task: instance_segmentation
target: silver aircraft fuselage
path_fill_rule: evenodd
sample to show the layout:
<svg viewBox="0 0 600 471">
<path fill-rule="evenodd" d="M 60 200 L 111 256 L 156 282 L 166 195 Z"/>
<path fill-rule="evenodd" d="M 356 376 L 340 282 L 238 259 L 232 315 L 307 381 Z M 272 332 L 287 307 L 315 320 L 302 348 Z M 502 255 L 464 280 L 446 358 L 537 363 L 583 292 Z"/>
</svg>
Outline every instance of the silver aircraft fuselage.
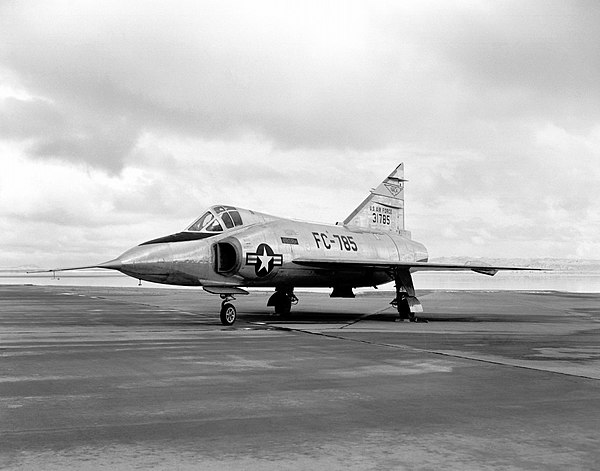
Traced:
<svg viewBox="0 0 600 471">
<path fill-rule="evenodd" d="M 251 223 L 193 240 L 186 240 L 184 236 L 169 236 L 144 243 L 127 251 L 116 259 L 106 263 L 104 268 L 114 268 L 125 274 L 141 280 L 165 284 L 209 287 L 214 286 L 274 287 L 281 286 L 306 287 L 327 287 L 342 286 L 353 287 L 374 286 L 394 280 L 392 273 L 379 270 L 370 270 L 359 266 L 349 270 L 331 270 L 306 266 L 294 262 L 294 260 L 317 259 L 334 262 L 340 259 L 359 262 L 366 260 L 385 262 L 426 262 L 428 255 L 423 245 L 399 234 L 366 231 L 359 228 L 350 228 L 340 225 L 327 225 L 295 221 L 237 208 L 244 220 L 251 219 Z"/>
</svg>

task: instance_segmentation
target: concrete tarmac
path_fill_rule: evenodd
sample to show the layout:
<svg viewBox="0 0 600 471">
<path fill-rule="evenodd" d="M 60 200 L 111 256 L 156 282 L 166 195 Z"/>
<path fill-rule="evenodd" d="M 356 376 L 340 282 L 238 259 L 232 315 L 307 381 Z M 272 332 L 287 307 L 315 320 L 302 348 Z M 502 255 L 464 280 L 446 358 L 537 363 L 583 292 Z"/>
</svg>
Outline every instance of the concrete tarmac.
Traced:
<svg viewBox="0 0 600 471">
<path fill-rule="evenodd" d="M 353 299 L 330 299 L 326 294 L 298 293 L 300 302 L 287 322 L 270 315 L 265 292 L 237 298 L 238 322 L 232 327 L 222 327 L 218 319 L 220 300 L 199 290 L 17 286 L 0 286 L 0 469 L 251 469 L 270 470 L 293 469 L 551 470 L 596 469 L 600 466 L 600 294 L 442 291 L 419 293 L 429 323 L 394 322 L 390 293 L 370 292 Z"/>
</svg>

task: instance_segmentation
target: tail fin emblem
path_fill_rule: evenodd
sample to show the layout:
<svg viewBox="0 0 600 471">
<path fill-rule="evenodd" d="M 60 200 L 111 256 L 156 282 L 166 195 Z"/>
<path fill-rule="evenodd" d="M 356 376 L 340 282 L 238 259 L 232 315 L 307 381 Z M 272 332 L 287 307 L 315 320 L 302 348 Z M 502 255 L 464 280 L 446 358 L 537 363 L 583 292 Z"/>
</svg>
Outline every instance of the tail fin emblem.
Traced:
<svg viewBox="0 0 600 471">
<path fill-rule="evenodd" d="M 400 193 L 401 189 L 401 187 L 400 186 L 388 183 L 385 183 L 384 185 L 390 193 L 391 194 L 395 197 L 396 196 Z"/>
</svg>

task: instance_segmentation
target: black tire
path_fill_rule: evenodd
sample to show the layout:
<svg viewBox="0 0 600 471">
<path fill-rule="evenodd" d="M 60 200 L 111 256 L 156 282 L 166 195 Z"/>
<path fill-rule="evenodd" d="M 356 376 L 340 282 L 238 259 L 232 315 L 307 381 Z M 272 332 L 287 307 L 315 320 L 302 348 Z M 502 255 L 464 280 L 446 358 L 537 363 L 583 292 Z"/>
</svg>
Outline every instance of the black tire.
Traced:
<svg viewBox="0 0 600 471">
<path fill-rule="evenodd" d="M 222 324 L 226 326 L 232 326 L 235 322 L 237 317 L 237 313 L 235 308 L 231 303 L 226 303 L 222 305 L 220 313 L 220 319 Z"/>
<path fill-rule="evenodd" d="M 275 313 L 283 317 L 287 317 L 290 315 L 291 309 L 291 301 L 287 296 L 283 297 L 283 295 L 281 299 L 275 306 Z"/>
<path fill-rule="evenodd" d="M 397 307 L 400 320 L 410 319 L 414 318 L 414 314 L 411 312 L 410 307 L 406 298 L 403 298 L 398 301 L 398 303 Z"/>
</svg>

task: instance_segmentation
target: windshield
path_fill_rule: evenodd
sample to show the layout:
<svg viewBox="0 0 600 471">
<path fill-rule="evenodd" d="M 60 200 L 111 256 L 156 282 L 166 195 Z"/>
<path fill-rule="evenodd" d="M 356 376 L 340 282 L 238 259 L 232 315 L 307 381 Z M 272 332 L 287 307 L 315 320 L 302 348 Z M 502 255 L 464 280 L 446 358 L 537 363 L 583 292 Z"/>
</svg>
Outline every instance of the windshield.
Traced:
<svg viewBox="0 0 600 471">
<path fill-rule="evenodd" d="M 188 227 L 187 231 L 197 231 L 208 230 L 204 228 L 210 224 L 216 222 L 218 226 L 218 222 L 215 217 L 211 212 L 208 211 L 201 216 L 201 217 Z"/>
<path fill-rule="evenodd" d="M 216 232 L 220 232 L 224 230 L 218 220 L 214 217 L 204 228 L 203 226 L 203 231 Z"/>
<path fill-rule="evenodd" d="M 228 229 L 233 227 L 242 225 L 242 221 L 239 213 L 234 207 L 224 206 L 216 206 L 210 209 L 212 210 L 206 212 L 185 230 L 187 231 L 200 232 L 223 232 L 223 225 Z"/>
</svg>

